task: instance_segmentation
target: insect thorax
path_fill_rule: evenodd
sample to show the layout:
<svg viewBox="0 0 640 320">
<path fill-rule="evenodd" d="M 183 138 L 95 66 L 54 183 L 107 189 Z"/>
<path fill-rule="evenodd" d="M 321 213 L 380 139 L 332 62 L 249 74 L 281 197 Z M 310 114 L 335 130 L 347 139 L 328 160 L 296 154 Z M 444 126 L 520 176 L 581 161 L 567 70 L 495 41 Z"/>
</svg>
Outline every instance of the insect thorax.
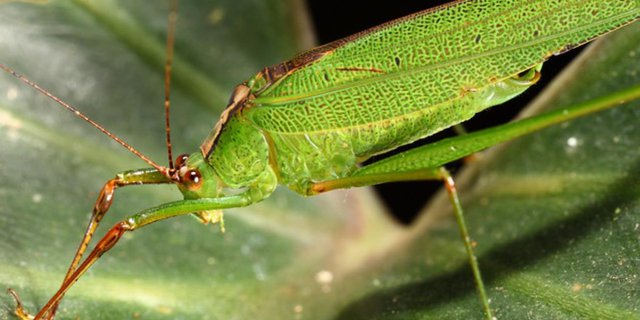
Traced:
<svg viewBox="0 0 640 320">
<path fill-rule="evenodd" d="M 223 182 L 230 187 L 237 188 L 245 187 L 251 185 L 260 175 L 266 171 L 269 164 L 269 146 L 264 136 L 260 130 L 244 119 L 236 115 L 227 121 L 221 131 L 218 137 L 214 148 L 208 158 L 208 162 L 212 165 L 214 169 Z"/>
</svg>

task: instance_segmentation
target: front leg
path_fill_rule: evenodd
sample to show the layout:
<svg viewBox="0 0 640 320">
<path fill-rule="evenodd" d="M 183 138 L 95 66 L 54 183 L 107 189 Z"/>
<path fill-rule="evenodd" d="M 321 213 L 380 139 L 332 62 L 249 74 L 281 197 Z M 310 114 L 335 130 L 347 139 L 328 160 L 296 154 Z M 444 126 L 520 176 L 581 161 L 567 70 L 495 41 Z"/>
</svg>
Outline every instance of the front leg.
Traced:
<svg viewBox="0 0 640 320">
<path fill-rule="evenodd" d="M 124 233 L 138 229 L 154 222 L 178 216 L 204 211 L 243 207 L 262 200 L 268 196 L 274 188 L 270 186 L 253 187 L 240 194 L 216 198 L 207 198 L 191 200 L 184 200 L 172 202 L 148 209 L 126 218 L 115 224 L 97 244 L 87 257 L 62 284 L 58 290 L 34 318 L 31 318 L 19 303 L 16 310 L 16 315 L 24 320 L 30 319 L 43 319 L 49 315 L 53 309 L 60 301 L 66 292 L 101 256 L 112 248 L 120 239 Z"/>
<path fill-rule="evenodd" d="M 93 208 L 91 217 L 87 226 L 85 232 L 64 278 L 63 283 L 70 277 L 77 267 L 92 238 L 102 219 L 108 211 L 114 199 L 116 189 L 130 185 L 153 184 L 164 184 L 172 182 L 160 172 L 153 168 L 146 168 L 144 169 L 130 170 L 119 173 L 112 179 L 106 182 L 100 191 Z M 16 292 L 9 287 L 8 291 L 13 297 L 16 302 L 16 308 L 14 312 L 20 319 L 32 319 L 24 310 Z M 47 316 L 47 319 L 53 319 L 58 305 L 54 305 Z"/>
</svg>

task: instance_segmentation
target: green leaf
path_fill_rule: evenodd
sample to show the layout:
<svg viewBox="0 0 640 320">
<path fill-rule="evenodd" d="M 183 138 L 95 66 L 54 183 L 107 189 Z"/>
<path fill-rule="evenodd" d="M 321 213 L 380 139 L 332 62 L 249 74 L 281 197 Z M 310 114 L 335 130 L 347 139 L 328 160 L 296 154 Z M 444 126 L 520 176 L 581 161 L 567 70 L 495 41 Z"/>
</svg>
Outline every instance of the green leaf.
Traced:
<svg viewBox="0 0 640 320">
<path fill-rule="evenodd" d="M 226 234 L 186 216 L 159 223 L 129 234 L 69 290 L 57 315 L 61 319 L 147 319 L 432 318 L 480 318 L 482 313 L 448 202 L 439 197 L 411 228 L 400 228 L 388 219 L 378 201 L 365 188 L 304 198 L 282 188 L 264 202 L 248 208 L 226 211 Z M 475 241 L 494 310 L 499 318 L 613 318 L 630 319 L 640 314 L 640 242 L 638 196 L 638 108 L 625 106 L 552 128 L 485 153 L 458 179 L 472 235 Z M 0 77 L 0 229 L 0 287 L 18 290 L 27 309 L 34 312 L 56 291 L 79 241 L 100 187 L 118 171 L 146 166 L 143 162 L 40 94 L 6 74 Z M 149 1 L 60 1 L 42 3 L 0 3 L 0 62 L 16 69 L 104 125 L 159 163 L 164 163 L 163 84 L 164 38 L 168 4 L 149 5 Z M 304 48 L 301 5 L 298 1 L 252 1 L 180 2 L 172 100 L 172 131 L 176 154 L 194 152 L 214 124 L 235 84 L 242 82 L 262 68 L 289 58 Z M 548 106 L 559 107 L 607 94 L 639 82 L 640 29 L 633 25 L 597 45 L 542 98 Z M 180 198 L 172 186 L 121 188 L 97 236 L 117 221 L 144 208 Z M 14 303 L 8 295 L 0 295 L 0 318 L 8 318 Z"/>
<path fill-rule="evenodd" d="M 305 307 L 326 294 L 315 276 L 354 270 L 370 245 L 374 247 L 395 229 L 366 191 L 341 192 L 305 199 L 283 188 L 268 200 L 250 208 L 226 211 L 226 234 L 221 234 L 217 226 L 204 226 L 187 216 L 149 226 L 130 234 L 105 256 L 68 292 L 57 315 L 62 319 L 119 319 L 136 317 L 151 319 L 263 318 L 290 318 L 300 309 L 320 315 L 334 314 L 336 309 L 323 309 L 321 305 Z M 85 123 L 5 73 L 0 78 L 0 232 L 0 288 L 15 288 L 31 313 L 43 306 L 59 285 L 84 230 L 99 188 L 118 171 L 147 166 L 141 161 Z M 153 7 L 146 1 L 56 2 L 41 3 L 0 3 L 0 61 L 32 79 L 105 126 L 156 161 L 164 164 L 163 67 L 168 2 Z M 175 154 L 194 152 L 211 129 L 235 85 L 249 78 L 263 67 L 288 59 L 305 47 L 304 10 L 300 1 L 252 1 L 180 2 L 172 96 L 172 126 Z M 117 192 L 116 199 L 96 236 L 121 219 L 147 207 L 182 198 L 173 186 L 123 188 Z M 8 294 L 1 294 L 0 318 L 8 318 L 14 303 Z"/>
</svg>

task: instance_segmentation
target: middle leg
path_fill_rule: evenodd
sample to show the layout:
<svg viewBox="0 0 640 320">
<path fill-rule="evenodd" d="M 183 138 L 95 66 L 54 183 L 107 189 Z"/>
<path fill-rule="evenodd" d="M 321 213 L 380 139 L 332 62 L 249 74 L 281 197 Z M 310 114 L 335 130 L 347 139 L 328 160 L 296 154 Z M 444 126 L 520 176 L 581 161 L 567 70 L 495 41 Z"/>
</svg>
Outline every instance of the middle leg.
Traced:
<svg viewBox="0 0 640 320">
<path fill-rule="evenodd" d="M 337 189 L 365 186 L 369 186 L 383 183 L 392 182 L 430 180 L 439 180 L 443 182 L 446 188 L 458 226 L 459 232 L 465 248 L 469 264 L 471 268 L 479 297 L 481 302 L 486 319 L 492 320 L 493 316 L 489 305 L 489 301 L 477 259 L 473 249 L 473 243 L 469 235 L 459 197 L 454 180 L 449 172 L 443 167 L 437 168 L 428 168 L 421 170 L 417 170 L 402 172 L 381 172 L 373 174 L 357 175 L 340 179 L 326 181 L 311 184 L 306 192 L 311 195 Z"/>
</svg>

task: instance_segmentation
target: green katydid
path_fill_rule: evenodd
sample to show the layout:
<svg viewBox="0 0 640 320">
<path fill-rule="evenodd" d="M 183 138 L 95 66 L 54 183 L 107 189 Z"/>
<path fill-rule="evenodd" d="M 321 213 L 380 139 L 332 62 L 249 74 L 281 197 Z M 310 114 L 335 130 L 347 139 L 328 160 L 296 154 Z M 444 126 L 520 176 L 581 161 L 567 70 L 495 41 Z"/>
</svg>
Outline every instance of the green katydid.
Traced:
<svg viewBox="0 0 640 320">
<path fill-rule="evenodd" d="M 544 3 L 539 5 L 555 14 L 535 15 L 521 21 L 523 33 L 552 42 L 517 39 L 532 46 L 541 45 L 537 53 L 530 47 L 505 46 L 502 38 L 491 47 L 492 32 L 481 29 L 467 39 L 467 32 L 455 33 L 452 27 L 454 37 L 430 38 L 409 34 L 408 39 L 423 39 L 425 53 L 432 48 L 440 48 L 451 59 L 441 64 L 438 52 L 422 56 L 412 54 L 416 47 L 404 46 L 401 38 L 389 40 L 389 47 L 399 50 L 388 58 L 388 49 L 379 49 L 380 57 L 366 55 L 369 41 L 379 41 L 385 30 L 361 34 L 306 53 L 291 61 L 265 69 L 235 90 L 230 106 L 216 127 L 202 145 L 201 150 L 186 158 L 180 157 L 175 171 L 163 167 L 126 172 L 107 185 L 102 194 L 110 194 L 116 186 L 143 183 L 178 183 L 186 198 L 205 200 L 187 200 L 148 210 L 115 226 L 97 247 L 93 255 L 100 255 L 110 248 L 112 236 L 116 240 L 124 232 L 169 216 L 248 205 L 268 197 L 278 181 L 303 194 L 312 194 L 333 189 L 410 179 L 441 179 L 451 182 L 449 174 L 438 168 L 446 163 L 505 140 L 575 116 L 555 114 L 546 120 L 523 122 L 498 129 L 443 142 L 437 145 L 412 151 L 420 159 L 425 159 L 427 150 L 437 149 L 435 155 L 441 158 L 434 162 L 406 161 L 409 153 L 362 168 L 356 168 L 357 163 L 374 154 L 380 153 L 465 120 L 480 110 L 515 96 L 534 83 L 538 76 L 538 64 L 550 54 L 584 42 L 598 35 L 632 21 L 639 16 L 638 2 L 626 1 L 627 7 L 598 2 L 586 4 L 603 7 L 584 10 L 584 1 L 568 7 L 576 9 L 561 15 Z M 444 19 L 462 7 L 474 8 L 479 2 L 463 2 L 446 9 L 430 11 L 390 24 L 405 29 L 421 19 Z M 517 15 L 519 7 L 510 2 L 494 3 L 485 14 L 497 9 L 491 16 L 497 27 L 508 27 L 509 14 Z M 493 68 L 484 72 L 467 72 L 471 70 L 483 70 L 490 54 L 477 54 L 480 60 L 458 45 L 449 44 L 457 35 L 467 40 L 468 51 L 477 46 L 506 60 L 487 64 Z M 245 192 L 224 197 L 218 179 L 229 188 L 248 188 Z M 568 25 L 546 22 L 541 16 L 564 21 L 570 17 L 577 20 Z M 76 278 L 95 261 L 95 257 L 87 260 L 71 277 Z M 418 78 L 432 71 L 442 79 L 435 82 Z M 358 106 L 360 110 L 331 114 L 328 104 L 336 110 Z M 454 109 L 434 109 L 435 114 L 426 114 L 421 104 Z M 100 215 L 104 214 L 110 204 L 109 200 L 98 201 Z M 302 89 L 296 82 L 306 77 L 313 88 Z M 379 94 L 386 91 L 385 84 L 393 84 L 393 96 Z M 487 298 L 481 293 L 485 314 L 490 314 Z M 514 59 L 512 68 L 500 74 L 500 68 L 509 66 L 510 57 Z M 396 121 L 382 121 L 390 114 L 403 118 Z M 355 52 L 360 61 L 339 56 Z M 519 57 L 531 53 L 531 62 L 522 62 Z M 434 91 L 443 93 L 443 101 L 434 100 Z M 429 41 L 446 41 L 444 46 L 428 45 Z M 479 289 L 482 285 L 478 268 L 474 266 Z M 401 101 L 407 99 L 425 99 L 409 105 Z M 470 245 L 465 235 L 469 258 L 474 260 Z M 469 24 L 464 27 L 489 27 L 484 24 Z M 215 169 L 210 169 L 202 157 L 209 159 Z M 483 15 L 474 14 L 469 17 L 483 21 Z M 469 140 L 475 137 L 488 137 L 481 142 Z M 527 24 L 541 22 L 539 30 Z M 444 152 L 451 147 L 459 148 L 454 153 Z M 366 107 L 373 108 L 367 115 L 361 111 Z M 369 118 L 357 120 L 354 115 L 365 115 Z M 450 78 L 449 74 L 465 75 L 460 78 Z M 378 95 L 367 90 L 379 87 Z M 58 300 L 51 300 L 48 307 L 57 305 Z M 398 95 L 411 88 L 411 95 Z M 457 207 L 458 216 L 462 224 L 461 208 Z M 456 21 L 466 21 L 456 12 Z M 213 186 L 210 190 L 199 189 L 204 185 Z M 375 131 L 366 127 L 381 124 Z M 379 131 L 395 130 L 399 135 Z M 403 80 L 405 74 L 416 75 Z M 204 221 L 209 215 L 199 214 Z M 240 145 L 236 141 L 250 139 Z M 449 67 L 457 70 L 444 72 Z M 581 110 L 592 111 L 581 105 Z M 40 316 L 48 313 L 44 308 Z"/>
</svg>

